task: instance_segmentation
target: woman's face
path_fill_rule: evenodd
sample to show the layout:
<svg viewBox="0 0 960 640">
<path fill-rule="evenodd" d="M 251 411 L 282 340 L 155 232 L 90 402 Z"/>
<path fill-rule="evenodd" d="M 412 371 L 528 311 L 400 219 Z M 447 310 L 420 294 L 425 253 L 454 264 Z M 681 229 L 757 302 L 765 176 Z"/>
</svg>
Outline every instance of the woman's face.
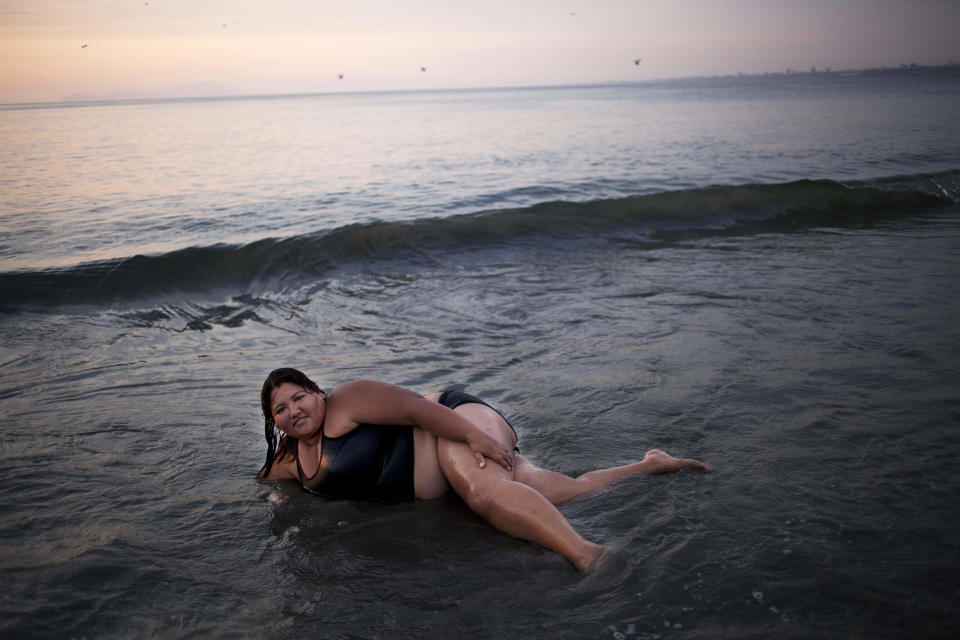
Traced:
<svg viewBox="0 0 960 640">
<path fill-rule="evenodd" d="M 291 437 L 299 439 L 309 438 L 315 435 L 322 429 L 325 413 L 325 401 L 322 393 L 315 393 L 291 383 L 284 383 L 271 393 L 271 411 L 277 426 L 282 432 Z"/>
</svg>

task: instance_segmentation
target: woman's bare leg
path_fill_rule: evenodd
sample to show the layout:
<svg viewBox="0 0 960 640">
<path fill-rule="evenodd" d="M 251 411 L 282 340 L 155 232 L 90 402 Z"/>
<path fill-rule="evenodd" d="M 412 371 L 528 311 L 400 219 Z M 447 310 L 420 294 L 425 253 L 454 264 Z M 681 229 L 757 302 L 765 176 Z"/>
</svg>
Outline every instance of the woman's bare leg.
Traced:
<svg viewBox="0 0 960 640">
<path fill-rule="evenodd" d="M 584 539 L 548 499 L 533 487 L 515 480 L 514 473 L 488 460 L 484 469 L 478 466 L 474 455 L 466 444 L 442 439 L 438 439 L 438 453 L 441 469 L 455 491 L 472 510 L 499 529 L 516 537 L 535 542 L 556 552 L 568 559 L 581 572 L 589 572 L 600 557 L 603 547 Z M 483 405 L 467 404 L 456 409 L 480 428 L 511 447 L 515 444 L 512 432 L 499 415 Z"/>
<path fill-rule="evenodd" d="M 709 470 L 709 465 L 693 459 L 675 458 L 657 448 L 647 452 L 642 461 L 612 468 L 591 471 L 575 478 L 563 474 L 538 467 L 522 456 L 515 456 L 515 479 L 535 489 L 553 504 L 558 505 L 565 504 L 579 497 L 614 483 L 623 478 L 640 473 L 658 474 L 675 472 L 685 468 L 703 471 Z"/>
</svg>

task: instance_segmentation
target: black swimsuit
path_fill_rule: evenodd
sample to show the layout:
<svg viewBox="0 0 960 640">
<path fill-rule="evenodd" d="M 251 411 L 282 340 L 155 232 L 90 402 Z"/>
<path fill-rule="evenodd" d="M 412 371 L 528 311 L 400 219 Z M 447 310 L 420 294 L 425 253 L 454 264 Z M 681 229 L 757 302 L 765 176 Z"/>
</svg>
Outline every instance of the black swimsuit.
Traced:
<svg viewBox="0 0 960 640">
<path fill-rule="evenodd" d="M 390 502 L 414 498 L 413 469 L 413 447 L 412 426 L 385 426 L 362 424 L 340 437 L 321 436 L 321 456 L 317 472 L 310 479 L 305 477 L 297 455 L 297 469 L 301 484 L 307 490 L 329 498 L 333 498 Z"/>
<path fill-rule="evenodd" d="M 297 455 L 297 470 L 301 485 L 304 489 L 328 498 L 392 502 L 414 498 L 414 452 L 412 427 L 362 424 L 340 437 L 328 437 L 321 434 L 321 458 L 317 472 L 310 478 L 305 477 Z M 490 406 L 478 398 L 460 391 L 446 391 L 440 396 L 439 403 L 452 409 L 464 404 L 475 403 Z"/>
</svg>

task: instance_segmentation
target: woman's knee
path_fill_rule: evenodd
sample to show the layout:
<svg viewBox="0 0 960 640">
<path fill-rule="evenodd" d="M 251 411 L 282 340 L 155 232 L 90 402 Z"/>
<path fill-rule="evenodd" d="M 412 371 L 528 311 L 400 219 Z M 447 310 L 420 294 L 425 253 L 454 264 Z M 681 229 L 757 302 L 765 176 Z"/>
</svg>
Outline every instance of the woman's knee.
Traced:
<svg viewBox="0 0 960 640">
<path fill-rule="evenodd" d="M 497 493 L 496 488 L 489 483 L 470 483 L 465 486 L 463 493 L 459 495 L 473 511 L 483 517 L 488 517 L 495 509 L 498 502 L 496 495 Z"/>
<path fill-rule="evenodd" d="M 459 497 L 475 512 L 482 516 L 488 515 L 494 508 L 497 501 L 495 483 L 491 482 L 477 474 L 459 474 L 449 479 L 452 487 Z"/>
</svg>

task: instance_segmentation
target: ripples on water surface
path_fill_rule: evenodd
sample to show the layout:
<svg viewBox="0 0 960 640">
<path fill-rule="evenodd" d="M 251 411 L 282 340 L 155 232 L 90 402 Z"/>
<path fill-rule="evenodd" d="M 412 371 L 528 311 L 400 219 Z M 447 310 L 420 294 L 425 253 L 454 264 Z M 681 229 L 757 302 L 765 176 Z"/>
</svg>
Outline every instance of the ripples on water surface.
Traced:
<svg viewBox="0 0 960 640">
<path fill-rule="evenodd" d="M 47 109 L 0 107 L 0 174 L 5 214 L 0 225 L 0 268 L 4 270 L 69 264 L 227 242 L 242 243 L 266 237 L 289 237 L 377 220 L 406 220 L 525 206 L 553 200 L 586 201 L 721 184 L 774 183 L 816 178 L 847 180 L 956 169 L 960 162 L 960 125 L 955 117 L 960 89 L 952 79 L 838 79 L 823 75 L 818 81 L 756 81 L 545 89 L 432 92 L 97 104 Z"/>
<path fill-rule="evenodd" d="M 155 129 L 116 145 L 147 145 L 128 185 L 105 168 L 127 157 L 100 140 L 89 151 L 107 156 L 87 179 L 60 167 L 49 175 L 75 181 L 59 205 L 49 183 L 14 191 L 24 228 L 4 216 L 4 273 L 0 274 L 0 400 L 3 412 L 0 569 L 9 587 L 0 602 L 0 632 L 11 637 L 426 637 L 677 638 L 808 637 L 948 637 L 958 630 L 958 414 L 958 277 L 957 166 L 936 161 L 939 146 L 905 137 L 889 160 L 904 163 L 912 144 L 930 152 L 917 171 L 886 171 L 884 164 L 817 172 L 812 141 L 795 170 L 774 162 L 766 180 L 743 153 L 695 156 L 701 167 L 643 169 L 644 146 L 604 129 L 591 139 L 580 110 L 567 131 L 546 135 L 554 102 L 539 103 L 535 93 L 487 99 L 484 110 L 532 113 L 517 126 L 545 139 L 516 142 L 507 159 L 534 177 L 498 171 L 482 130 L 461 154 L 419 141 L 402 159 L 390 145 L 369 153 L 391 166 L 381 185 L 344 159 L 342 183 L 318 141 L 310 170 L 281 168 L 271 139 L 292 140 L 309 99 L 254 101 L 241 121 L 264 117 L 264 133 L 232 149 L 210 150 L 207 125 L 229 131 L 238 124 L 218 117 L 223 103 L 79 107 L 109 132 L 112 109 L 129 109 L 119 131 L 174 111 L 199 109 L 178 135 L 197 139 L 189 154 L 166 158 Z M 563 509 L 585 536 L 622 546 L 625 563 L 609 577 L 582 579 L 559 557 L 497 533 L 454 500 L 384 506 L 326 502 L 292 490 L 289 504 L 272 505 L 253 476 L 264 455 L 256 395 L 265 373 L 282 363 L 302 367 L 323 386 L 366 375 L 428 391 L 461 384 L 502 407 L 517 426 L 525 454 L 569 474 L 633 460 L 651 446 L 708 459 L 715 473 L 634 478 Z M 48 210 L 76 207 L 90 215 L 92 264 L 70 262 L 72 234 L 53 230 L 54 246 L 31 257 L 8 238 L 42 227 Z M 422 127 L 448 137 L 486 99 L 455 94 L 424 116 Z M 647 105 L 659 118 L 678 118 L 673 164 L 699 126 L 674 95 L 669 112 Z M 49 135 L 59 109 L 8 111 Z M 740 102 L 768 121 L 776 115 L 761 95 Z M 835 143 L 836 152 L 873 153 L 855 135 Z M 38 144 L 36 160 L 4 161 L 30 173 L 51 149 Z M 631 112 L 607 95 L 602 122 Z M 262 234 L 243 222 L 243 212 L 264 214 Z M 798 113 L 817 107 L 804 93 L 788 103 Z M 698 171 L 719 183 L 747 185 L 704 191 Z M 788 155 L 812 135 L 767 148 Z M 891 95 L 871 117 L 905 107 Z M 601 149 L 601 164 L 586 181 L 592 151 Z M 601 185 L 582 198 L 569 196 L 587 182 Z M 165 248 L 133 259 L 153 238 Z M 950 127 L 930 115 L 921 130 Z M 549 194 L 553 166 L 562 196 Z M 668 138 L 661 128 L 636 140 Z M 78 184 L 96 192 L 88 206 Z M 88 210 L 96 199 L 113 213 Z M 686 108 L 703 114 L 692 94 Z"/>
</svg>

